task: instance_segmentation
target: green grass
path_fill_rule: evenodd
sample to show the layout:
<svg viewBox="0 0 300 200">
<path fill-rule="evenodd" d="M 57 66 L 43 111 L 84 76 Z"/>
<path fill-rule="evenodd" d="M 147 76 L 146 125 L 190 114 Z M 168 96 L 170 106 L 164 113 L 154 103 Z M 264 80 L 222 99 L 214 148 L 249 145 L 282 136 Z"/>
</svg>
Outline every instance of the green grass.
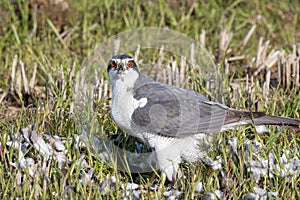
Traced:
<svg viewBox="0 0 300 200">
<path fill-rule="evenodd" d="M 118 1 L 90 1 L 84 0 L 72 2 L 73 9 L 69 24 L 60 26 L 51 18 L 40 21 L 33 16 L 27 0 L 16 0 L 14 4 L 10 1 L 0 1 L 0 17 L 5 16 L 0 23 L 0 96 L 9 90 L 11 69 L 14 55 L 24 62 L 27 78 L 31 77 L 35 63 L 38 67 L 37 84 L 42 92 L 33 92 L 34 104 L 27 104 L 25 97 L 17 96 L 20 100 L 20 105 L 16 106 L 10 101 L 4 101 L 0 107 L 0 136 L 0 196 L 4 199 L 22 198 L 27 199 L 75 199 L 79 198 L 94 199 L 121 199 L 124 191 L 122 184 L 135 182 L 145 189 L 143 199 L 164 198 L 163 192 L 167 190 L 167 184 L 156 191 L 150 190 L 147 186 L 160 181 L 160 177 L 148 174 L 141 178 L 137 175 L 119 172 L 96 157 L 86 147 L 78 147 L 73 143 L 74 135 L 80 134 L 75 127 L 75 120 L 69 112 L 73 88 L 72 83 L 66 81 L 64 87 L 49 82 L 49 73 L 55 80 L 61 80 L 60 66 L 65 71 L 65 80 L 69 80 L 68 72 L 75 61 L 77 72 L 82 62 L 95 47 L 107 38 L 120 32 L 142 27 L 167 27 L 185 34 L 198 41 L 201 31 L 206 30 L 206 47 L 213 56 L 216 63 L 224 61 L 218 59 L 242 54 L 247 58 L 239 63 L 233 63 L 232 73 L 224 80 L 226 98 L 233 108 L 257 110 L 255 103 L 259 102 L 260 106 L 259 111 L 265 111 L 269 114 L 300 118 L 300 101 L 299 88 L 284 90 L 280 85 L 278 89 L 272 89 L 268 96 L 263 95 L 261 84 L 257 88 L 251 105 L 245 105 L 249 97 L 245 91 L 239 99 L 230 98 L 232 80 L 237 77 L 242 77 L 246 74 L 238 72 L 244 66 L 256 55 L 260 36 L 270 41 L 271 49 L 283 49 L 291 53 L 293 43 L 300 40 L 299 1 L 286 2 L 278 1 L 271 3 L 265 0 L 252 2 L 244 1 L 201 1 L 191 2 L 188 6 L 171 4 L 161 0 L 140 2 L 133 0 L 123 4 Z M 218 137 L 224 145 L 231 137 L 237 137 L 240 150 L 238 157 L 231 157 L 228 149 L 215 148 L 208 154 L 212 159 L 222 156 L 227 163 L 230 158 L 230 166 L 225 167 L 230 184 L 226 187 L 222 183 L 221 171 L 213 171 L 201 162 L 181 165 L 186 177 L 181 179 L 181 185 L 173 188 L 183 191 L 183 199 L 200 198 L 209 191 L 222 190 L 227 199 L 239 199 L 252 192 L 254 187 L 260 187 L 268 191 L 279 191 L 278 198 L 299 199 L 300 176 L 292 178 L 289 183 L 286 178 L 264 176 L 259 183 L 254 182 L 253 174 L 246 171 L 245 167 L 243 143 L 245 138 L 260 142 L 263 146 L 260 157 L 267 159 L 270 152 L 278 159 L 283 155 L 281 150 L 290 150 L 293 156 L 300 157 L 292 148 L 300 146 L 299 133 L 287 130 L 278 131 L 274 129 L 268 134 L 258 135 L 252 127 L 223 133 Z M 44 162 L 43 156 L 30 145 L 24 156 L 33 158 L 38 168 L 34 177 L 29 176 L 29 171 L 15 168 L 11 164 L 19 159 L 19 151 L 6 145 L 8 138 L 34 123 L 38 133 L 44 132 L 65 138 L 66 155 L 67 161 L 62 170 L 55 161 Z M 107 108 L 99 111 L 101 130 L 111 136 L 120 132 L 111 119 Z M 233 51 L 228 55 L 219 55 L 219 32 L 225 29 L 234 33 L 229 48 Z M 86 184 L 79 183 L 83 172 L 88 173 L 89 169 L 95 169 L 93 181 Z M 111 176 L 116 176 L 116 181 L 107 194 L 99 187 Z M 253 24 L 258 26 L 245 47 L 238 48 Z M 13 106 L 18 114 L 6 118 L 4 112 L 7 106 Z M 195 193 L 193 182 L 203 182 L 203 192 Z M 156 61 L 158 52 L 152 57 L 145 49 L 143 60 Z M 83 168 L 78 161 L 83 154 L 89 168 Z M 58 37 L 64 30 L 70 30 L 69 35 L 61 41 Z M 44 87 L 54 89 L 54 95 L 44 92 Z M 123 140 L 132 148 L 129 136 L 123 136 Z M 196 84 L 195 89 L 202 91 L 200 86 Z"/>
</svg>

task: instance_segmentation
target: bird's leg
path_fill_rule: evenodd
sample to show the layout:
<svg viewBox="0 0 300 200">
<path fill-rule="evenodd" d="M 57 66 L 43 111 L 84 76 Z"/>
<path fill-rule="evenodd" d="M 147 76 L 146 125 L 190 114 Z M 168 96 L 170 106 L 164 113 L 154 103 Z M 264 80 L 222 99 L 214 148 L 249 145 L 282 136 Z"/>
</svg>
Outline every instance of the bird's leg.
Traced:
<svg viewBox="0 0 300 200">
<path fill-rule="evenodd" d="M 163 172 L 162 171 L 160 176 L 161 182 L 159 186 L 159 190 L 162 191 L 163 187 L 167 188 L 168 191 L 171 188 L 177 187 L 180 188 L 181 186 L 181 184 L 180 179 L 182 177 L 178 175 L 181 174 L 181 171 L 179 171 L 180 173 L 174 175 L 174 176 L 172 180 L 173 181 L 171 181 L 167 179 L 167 175 Z"/>
</svg>

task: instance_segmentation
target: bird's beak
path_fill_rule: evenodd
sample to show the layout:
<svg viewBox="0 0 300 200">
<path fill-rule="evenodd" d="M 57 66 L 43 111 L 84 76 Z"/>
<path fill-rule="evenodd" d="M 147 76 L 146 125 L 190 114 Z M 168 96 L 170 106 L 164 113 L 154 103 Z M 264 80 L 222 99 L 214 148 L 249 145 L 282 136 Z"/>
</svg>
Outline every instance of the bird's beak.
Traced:
<svg viewBox="0 0 300 200">
<path fill-rule="evenodd" d="M 120 63 L 117 67 L 117 69 L 116 69 L 118 74 L 120 74 L 126 70 L 127 70 L 127 68 L 125 64 L 124 63 Z"/>
<path fill-rule="evenodd" d="M 123 80 L 124 82 L 124 75 L 123 77 L 124 74 L 123 73 L 126 69 L 127 71 L 127 68 L 125 64 L 123 63 L 121 63 L 117 66 L 116 71 L 117 69 L 117 74 L 118 74 L 122 82 Z"/>
</svg>

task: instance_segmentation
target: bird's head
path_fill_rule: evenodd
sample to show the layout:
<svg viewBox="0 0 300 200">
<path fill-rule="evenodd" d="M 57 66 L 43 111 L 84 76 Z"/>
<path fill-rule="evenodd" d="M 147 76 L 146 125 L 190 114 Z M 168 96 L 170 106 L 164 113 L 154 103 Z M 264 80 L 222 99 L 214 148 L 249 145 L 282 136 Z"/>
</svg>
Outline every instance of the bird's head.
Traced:
<svg viewBox="0 0 300 200">
<path fill-rule="evenodd" d="M 139 75 L 139 72 L 136 64 L 133 58 L 130 56 L 123 54 L 119 54 L 121 55 L 116 55 L 111 58 L 108 65 L 107 70 L 109 77 L 111 82 L 115 82 L 119 80 L 120 80 L 125 83 L 126 82 L 135 82 Z"/>
</svg>

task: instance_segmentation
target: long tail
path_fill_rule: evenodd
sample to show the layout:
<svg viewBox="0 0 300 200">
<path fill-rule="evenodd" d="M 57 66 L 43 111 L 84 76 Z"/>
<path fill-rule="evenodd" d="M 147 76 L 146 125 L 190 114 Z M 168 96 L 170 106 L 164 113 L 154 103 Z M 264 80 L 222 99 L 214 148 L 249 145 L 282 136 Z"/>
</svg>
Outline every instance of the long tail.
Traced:
<svg viewBox="0 0 300 200">
<path fill-rule="evenodd" d="M 226 114 L 226 118 L 224 124 L 224 128 L 225 130 L 234 128 L 235 126 L 242 125 L 252 124 L 255 125 L 273 125 L 286 126 L 300 130 L 300 120 L 286 117 L 274 116 L 266 115 L 265 113 L 259 112 L 252 112 L 236 110 L 232 109 L 228 109 Z"/>
</svg>

